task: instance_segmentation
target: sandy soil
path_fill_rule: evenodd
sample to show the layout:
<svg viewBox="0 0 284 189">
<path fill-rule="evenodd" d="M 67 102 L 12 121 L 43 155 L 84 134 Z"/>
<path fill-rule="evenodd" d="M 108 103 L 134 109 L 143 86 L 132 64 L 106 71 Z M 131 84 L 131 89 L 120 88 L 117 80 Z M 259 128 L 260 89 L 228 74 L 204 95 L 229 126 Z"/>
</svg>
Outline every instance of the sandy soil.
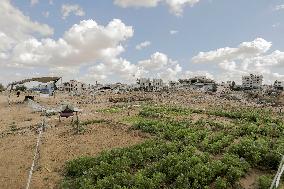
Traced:
<svg viewBox="0 0 284 189">
<path fill-rule="evenodd" d="M 105 150 L 109 150 L 113 148 L 130 146 L 144 141 L 149 136 L 140 132 L 127 130 L 130 125 L 123 124 L 126 117 L 136 115 L 139 111 L 139 104 L 144 103 L 159 104 L 161 105 L 166 104 L 205 109 L 209 107 L 235 107 L 248 106 L 240 102 L 221 99 L 213 95 L 206 95 L 198 93 L 187 94 L 182 93 L 167 93 L 163 94 L 155 93 L 145 93 L 123 94 L 118 95 L 108 94 L 102 95 L 95 98 L 88 96 L 73 97 L 66 94 L 56 94 L 56 98 L 41 98 L 36 95 L 35 101 L 44 106 L 50 108 L 58 108 L 63 101 L 69 102 L 83 110 L 79 115 L 81 121 L 107 119 L 106 123 L 91 124 L 85 127 L 86 131 L 81 134 L 74 134 L 74 129 L 71 125 L 71 119 L 64 119 L 59 124 L 58 115 L 51 116 L 47 120 L 48 128 L 43 134 L 40 147 L 40 153 L 32 179 L 31 189 L 44 188 L 57 188 L 63 176 L 63 172 L 65 162 L 80 156 L 96 155 Z M 11 105 L 8 106 L 6 95 L 0 95 L 0 189 L 16 189 L 25 188 L 34 153 L 37 137 L 37 129 L 43 118 L 40 113 L 35 113 L 27 104 L 23 104 L 23 93 L 19 99 L 14 95 L 11 96 Z M 133 95 L 137 95 L 152 99 L 151 102 L 142 102 L 112 103 L 108 102 L 109 97 L 126 97 Z M 245 178 L 241 180 L 242 185 L 248 189 L 254 186 L 258 173 L 252 172 Z M 222 118 L 199 114 L 194 114 L 189 117 L 193 121 L 203 118 L 221 121 L 225 123 L 230 123 L 231 119 Z M 124 106 L 125 109 L 116 113 L 110 113 L 98 111 L 104 109 L 109 108 L 114 106 Z"/>
<path fill-rule="evenodd" d="M 95 113 L 95 109 L 102 108 L 107 104 L 101 105 L 86 105 L 87 110 L 84 110 L 80 116 L 81 121 L 92 119 L 108 119 L 110 122 L 106 124 L 94 124 L 86 126 L 86 131 L 82 134 L 74 134 L 74 130 L 71 125 L 71 118 L 67 119 L 59 123 L 58 116 L 53 116 L 47 119 L 48 129 L 43 133 L 40 148 L 40 155 L 36 164 L 36 168 L 32 178 L 31 188 L 56 188 L 62 177 L 62 172 L 65 162 L 80 156 L 92 155 L 96 155 L 105 150 L 133 145 L 144 140 L 137 132 L 130 132 L 125 125 L 116 124 L 117 120 L 116 115 Z M 23 100 L 20 98 L 13 98 L 12 106 L 8 107 L 6 97 L 0 95 L 0 152 L 0 188 L 7 188 L 11 189 L 15 188 L 25 188 L 27 181 L 29 171 L 32 161 L 37 138 L 37 127 L 43 118 L 39 113 L 33 113 L 31 109 L 24 104 L 17 103 Z M 58 99 L 38 99 L 40 103 L 49 106 L 56 105 Z"/>
</svg>

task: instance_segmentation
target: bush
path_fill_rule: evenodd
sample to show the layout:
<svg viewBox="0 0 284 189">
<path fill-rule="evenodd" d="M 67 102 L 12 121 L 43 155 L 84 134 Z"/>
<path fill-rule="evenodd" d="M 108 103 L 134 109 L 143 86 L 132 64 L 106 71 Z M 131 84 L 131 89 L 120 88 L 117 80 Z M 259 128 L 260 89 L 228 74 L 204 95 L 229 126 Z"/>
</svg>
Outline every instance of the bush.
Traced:
<svg viewBox="0 0 284 189">
<path fill-rule="evenodd" d="M 238 156 L 246 159 L 250 164 L 254 166 L 259 165 L 263 158 L 265 154 L 269 153 L 270 148 L 269 147 L 269 142 L 268 142 L 263 138 L 262 138 L 255 140 L 252 138 L 248 137 L 246 138 L 242 138 L 238 144 L 233 144 L 229 150 L 231 152 L 238 155 Z"/>
<path fill-rule="evenodd" d="M 23 92 L 27 90 L 27 87 L 23 85 L 17 85 L 15 88 L 16 91 L 23 91 Z"/>
<path fill-rule="evenodd" d="M 228 186 L 227 180 L 223 178 L 219 177 L 218 176 L 216 180 L 215 187 L 217 189 L 226 189 Z"/>
<path fill-rule="evenodd" d="M 74 189 L 85 188 L 89 189 L 98 188 L 116 188 L 120 189 L 133 188 L 205 188 L 214 188 L 218 189 L 233 188 L 239 188 L 239 180 L 247 174 L 249 168 L 258 169 L 264 169 L 267 173 L 278 168 L 281 157 L 280 154 L 284 152 L 283 146 L 284 144 L 284 125 L 282 120 L 275 119 L 270 112 L 261 110 L 251 109 L 222 110 L 218 109 L 210 110 L 197 110 L 186 108 L 160 106 L 149 106 L 143 108 L 136 117 L 132 128 L 137 129 L 154 135 L 153 140 L 148 140 L 143 143 L 131 147 L 115 149 L 105 152 L 94 158 L 89 157 L 81 158 L 69 162 L 66 166 L 66 174 L 63 183 L 63 188 L 70 188 Z M 206 118 L 195 121 L 188 119 L 191 113 L 204 114 L 231 118 L 230 123 L 226 123 L 212 119 L 206 119 Z M 271 182 L 271 178 L 266 176 L 261 176 L 258 181 L 259 188 L 269 188 Z M 80 123 L 83 125 L 105 122 L 105 120 L 91 120 Z M 184 119 L 175 119 L 176 116 Z"/>
<path fill-rule="evenodd" d="M 260 176 L 258 180 L 258 185 L 259 189 L 266 189 L 270 188 L 270 186 L 272 182 L 272 178 L 268 176 L 267 176 L 263 175 L 265 176 Z"/>
</svg>

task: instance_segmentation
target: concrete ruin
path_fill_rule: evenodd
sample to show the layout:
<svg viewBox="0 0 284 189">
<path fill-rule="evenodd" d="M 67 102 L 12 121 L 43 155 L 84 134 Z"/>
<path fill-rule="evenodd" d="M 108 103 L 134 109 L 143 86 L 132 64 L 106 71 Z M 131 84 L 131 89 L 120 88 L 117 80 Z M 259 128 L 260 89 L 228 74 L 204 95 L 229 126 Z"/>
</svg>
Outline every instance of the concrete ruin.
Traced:
<svg viewBox="0 0 284 189">
<path fill-rule="evenodd" d="M 261 75 L 257 75 L 251 74 L 247 76 L 242 76 L 242 88 L 246 90 L 257 89 L 261 89 L 263 80 L 263 76 Z"/>
<path fill-rule="evenodd" d="M 69 82 L 65 82 L 61 84 L 58 88 L 60 91 L 69 92 L 82 93 L 88 89 L 88 85 L 87 85 L 84 83 L 74 80 L 70 80 Z"/>
<path fill-rule="evenodd" d="M 213 92 L 217 90 L 217 85 L 214 80 L 209 79 L 204 76 L 199 76 L 188 79 L 181 79 L 179 80 L 180 86 L 178 86 L 184 89 L 191 90 L 197 90 L 205 92 L 212 91 L 214 91 Z"/>
<path fill-rule="evenodd" d="M 274 86 L 273 84 L 274 89 L 283 91 L 284 89 L 284 81 L 280 81 L 276 80 L 274 83 Z"/>
<path fill-rule="evenodd" d="M 152 80 L 148 78 L 141 78 L 137 80 L 137 84 L 139 85 L 139 89 L 147 92 L 154 92 L 161 91 L 165 86 L 162 79 L 154 79 Z"/>
</svg>

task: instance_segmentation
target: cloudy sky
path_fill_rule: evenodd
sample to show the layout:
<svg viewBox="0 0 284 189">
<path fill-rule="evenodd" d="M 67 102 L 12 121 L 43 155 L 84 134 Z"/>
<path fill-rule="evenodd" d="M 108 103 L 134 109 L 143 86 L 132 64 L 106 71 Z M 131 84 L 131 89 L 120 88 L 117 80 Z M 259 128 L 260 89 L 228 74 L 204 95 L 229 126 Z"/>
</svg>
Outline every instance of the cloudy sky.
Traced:
<svg viewBox="0 0 284 189">
<path fill-rule="evenodd" d="M 162 0 L 11 0 L 0 0 L 0 82 L 6 84 L 12 81 L 35 76 L 63 76 L 64 80 L 75 79 L 91 83 L 98 81 L 103 83 L 114 82 L 134 82 L 137 77 L 163 78 L 165 80 L 175 80 L 200 75 L 205 75 L 218 81 L 234 80 L 239 83 L 242 75 L 253 73 L 264 74 L 265 83 L 272 83 L 275 79 L 284 80 L 284 0 Z"/>
</svg>

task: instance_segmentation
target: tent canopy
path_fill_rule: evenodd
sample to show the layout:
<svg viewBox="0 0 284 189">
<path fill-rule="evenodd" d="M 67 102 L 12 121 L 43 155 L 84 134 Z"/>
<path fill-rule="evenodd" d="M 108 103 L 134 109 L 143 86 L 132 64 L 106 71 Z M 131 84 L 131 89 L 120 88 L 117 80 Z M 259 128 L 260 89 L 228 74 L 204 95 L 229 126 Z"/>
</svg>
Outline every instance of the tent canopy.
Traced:
<svg viewBox="0 0 284 189">
<path fill-rule="evenodd" d="M 7 86 L 7 89 L 10 85 L 11 86 L 13 87 L 14 85 L 23 84 L 28 82 L 35 81 L 43 83 L 47 83 L 53 81 L 53 82 L 57 82 L 60 78 L 61 80 L 61 77 L 37 77 L 39 78 L 34 78 L 26 79 L 19 81 L 11 83 Z"/>
</svg>

